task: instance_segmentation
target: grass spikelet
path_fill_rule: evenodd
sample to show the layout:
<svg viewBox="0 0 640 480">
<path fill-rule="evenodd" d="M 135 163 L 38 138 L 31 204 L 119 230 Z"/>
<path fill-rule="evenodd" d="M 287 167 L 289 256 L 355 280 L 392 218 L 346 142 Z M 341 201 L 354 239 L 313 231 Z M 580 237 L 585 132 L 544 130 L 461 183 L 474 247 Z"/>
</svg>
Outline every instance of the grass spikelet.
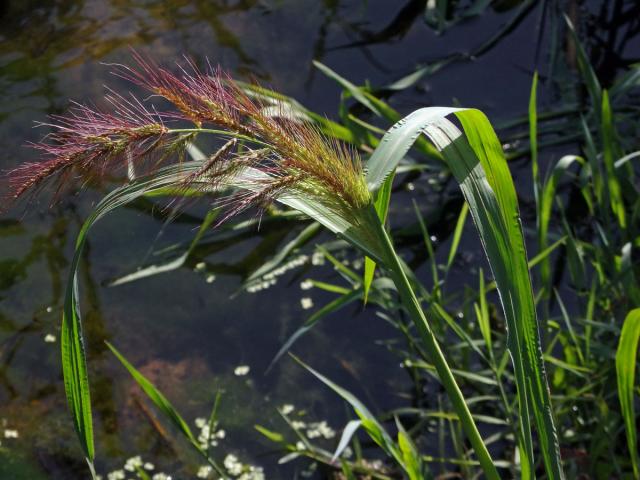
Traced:
<svg viewBox="0 0 640 480">
<path fill-rule="evenodd" d="M 247 180 L 245 185 L 232 184 L 244 190 L 221 201 L 228 209 L 227 218 L 254 205 L 264 206 L 282 194 L 315 199 L 335 215 L 355 221 L 354 212 L 371 203 L 370 195 L 365 182 L 360 159 L 355 151 L 334 140 L 329 140 L 313 124 L 265 114 L 263 106 L 254 101 L 222 70 L 209 66 L 205 73 L 191 61 L 174 73 L 133 52 L 137 68 L 117 64 L 114 74 L 128 80 L 171 103 L 176 110 L 159 112 L 133 97 L 127 99 L 110 90 L 106 98 L 113 111 L 107 112 L 77 104 L 64 116 L 54 116 L 51 123 L 42 124 L 55 130 L 44 141 L 33 146 L 48 158 L 43 162 L 27 164 L 9 173 L 11 200 L 16 199 L 32 188 L 57 175 L 61 186 L 65 184 L 72 172 L 78 172 L 85 176 L 102 177 L 115 168 L 125 164 L 130 170 L 145 162 L 149 169 L 156 168 L 171 157 L 182 155 L 187 144 L 200 133 L 216 133 L 245 140 L 249 143 L 235 153 L 236 142 L 229 143 L 206 161 L 199 173 L 187 177 L 182 188 L 195 185 L 205 191 L 213 191 L 249 167 L 257 169 L 266 175 L 258 180 Z M 165 121 L 188 121 L 194 128 L 167 128 Z M 207 126 L 214 126 L 222 130 L 212 130 Z"/>
</svg>

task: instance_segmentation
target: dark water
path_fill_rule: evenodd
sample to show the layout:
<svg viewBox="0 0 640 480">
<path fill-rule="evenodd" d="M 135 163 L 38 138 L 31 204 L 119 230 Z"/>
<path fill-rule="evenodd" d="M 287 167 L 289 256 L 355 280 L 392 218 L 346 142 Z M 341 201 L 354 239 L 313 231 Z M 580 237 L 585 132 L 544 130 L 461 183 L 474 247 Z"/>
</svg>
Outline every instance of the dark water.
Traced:
<svg viewBox="0 0 640 480">
<path fill-rule="evenodd" d="M 163 228 L 163 218 L 140 205 L 113 213 L 93 228 L 81 273 L 82 302 L 89 350 L 99 470 L 105 473 L 121 467 L 126 459 L 138 453 L 156 465 L 156 471 L 180 472 L 180 479 L 194 473 L 175 458 L 191 459 L 180 441 L 167 440 L 150 419 L 154 414 L 102 341 L 109 340 L 158 385 L 189 421 L 208 415 L 216 390 L 224 389 L 220 418 L 227 435 L 218 448 L 219 458 L 234 452 L 242 461 L 262 465 L 270 478 L 291 478 L 297 466 L 278 467 L 270 445 L 252 427 L 257 423 L 284 430 L 275 409 L 286 402 L 308 411 L 308 420 L 327 420 L 335 430 L 349 419 L 341 402 L 288 358 L 266 376 L 263 371 L 284 340 L 313 310 L 302 309 L 301 297 L 311 297 L 316 308 L 333 299 L 332 295 L 300 290 L 299 283 L 309 275 L 309 266 L 290 270 L 265 292 L 235 294 L 243 276 L 291 236 L 287 226 L 264 227 L 230 243 L 213 235 L 190 264 L 176 271 L 118 287 L 106 287 L 107 280 L 133 271 L 147 260 L 151 243 L 158 248 L 191 239 L 204 211 L 195 206 L 190 217 Z M 252 76 L 321 113 L 336 115 L 340 89 L 311 66 L 316 58 L 357 84 L 385 85 L 413 71 L 416 65 L 479 46 L 504 26 L 525 2 L 495 2 L 502 6 L 438 35 L 423 22 L 424 1 L 294 1 L 132 1 L 17 1 L 0 5 L 0 168 L 8 169 L 34 157 L 24 143 L 40 140 L 46 129 L 32 129 L 34 122 L 66 109 L 69 100 L 96 101 L 104 94 L 104 84 L 127 89 L 103 63 L 128 62 L 130 45 L 168 65 L 185 53 L 200 61 L 207 57 L 242 79 Z M 58 341 L 62 296 L 77 230 L 101 192 L 91 191 L 64 200 L 50 209 L 46 200 L 34 203 L 25 214 L 17 208 L 0 220 L 0 478 L 83 478 L 86 474 L 65 405 L 60 369 Z M 459 104 L 481 108 L 497 123 L 525 113 L 533 69 L 549 57 L 549 37 L 538 38 L 542 3 L 532 6 L 510 32 L 476 59 L 454 62 L 389 101 L 405 114 L 418 106 Z M 355 306 L 330 317 L 294 347 L 297 354 L 338 383 L 348 387 L 375 409 L 404 405 L 412 387 L 396 358 L 376 342 L 397 335 L 370 310 Z M 313 269 L 313 278 L 335 279 L 330 268 Z M 193 267 L 202 260 L 216 276 L 215 281 Z M 233 374 L 239 364 L 251 367 L 246 377 Z M 19 439 L 2 438 L 4 430 L 18 430 Z M 447 217 L 439 205 L 434 205 L 434 220 Z M 469 252 L 479 261 L 478 248 L 470 241 Z M 607 65 L 606 52 L 598 65 Z"/>
</svg>

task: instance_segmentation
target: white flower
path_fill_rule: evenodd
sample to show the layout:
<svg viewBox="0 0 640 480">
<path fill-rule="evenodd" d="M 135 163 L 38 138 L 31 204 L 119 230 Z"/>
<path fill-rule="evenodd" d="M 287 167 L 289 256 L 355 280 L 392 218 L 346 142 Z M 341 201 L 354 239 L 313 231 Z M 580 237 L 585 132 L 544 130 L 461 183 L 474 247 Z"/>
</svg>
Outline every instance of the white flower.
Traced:
<svg viewBox="0 0 640 480">
<path fill-rule="evenodd" d="M 237 366 L 234 370 L 234 374 L 237 376 L 244 376 L 248 374 L 251 368 L 247 365 L 239 365 L 241 366 Z"/>
<path fill-rule="evenodd" d="M 214 274 L 208 274 L 206 278 L 206 283 L 213 283 L 215 281 L 216 277 Z"/>
<path fill-rule="evenodd" d="M 206 419 L 202 417 L 199 417 L 195 419 L 195 426 L 201 429 L 208 425 L 207 421 Z"/>
<path fill-rule="evenodd" d="M 126 477 L 124 470 L 116 470 L 107 474 L 107 479 L 110 480 L 124 480 Z"/>
<path fill-rule="evenodd" d="M 237 480 L 264 480 L 265 478 L 264 473 L 262 467 L 249 466 L 249 470 L 241 475 Z"/>
<path fill-rule="evenodd" d="M 225 430 L 221 429 L 216 432 L 215 433 L 215 437 L 219 439 L 224 439 L 226 435 L 226 434 Z"/>
<path fill-rule="evenodd" d="M 197 473 L 197 477 L 200 478 L 204 479 L 208 478 L 212 471 L 212 467 L 209 465 L 205 465 L 200 467 Z"/>
<path fill-rule="evenodd" d="M 204 271 L 206 267 L 206 266 L 205 262 L 198 262 L 195 266 L 194 270 L 198 272 Z"/>
<path fill-rule="evenodd" d="M 56 336 L 52 334 L 46 334 L 44 338 L 44 342 L 49 343 L 54 343 L 56 340 Z"/>
<path fill-rule="evenodd" d="M 324 265 L 325 261 L 325 256 L 320 252 L 314 252 L 312 256 L 311 261 L 312 265 L 318 266 L 320 265 Z"/>
<path fill-rule="evenodd" d="M 172 480 L 172 478 L 171 476 L 161 472 L 159 473 L 157 473 L 152 476 L 152 480 Z"/>
<path fill-rule="evenodd" d="M 291 424 L 292 428 L 296 430 L 302 429 L 306 427 L 306 423 L 303 421 L 295 420 L 291 422 Z"/>
<path fill-rule="evenodd" d="M 13 429 L 5 429 L 4 432 L 4 438 L 8 439 L 10 438 L 14 438 L 14 439 L 19 437 L 19 433 L 17 430 Z"/>
<path fill-rule="evenodd" d="M 313 305 L 313 300 L 309 297 L 305 297 L 301 298 L 300 302 L 303 309 L 307 310 L 312 308 L 314 304 Z"/>
<path fill-rule="evenodd" d="M 305 444 L 301 441 L 298 441 L 295 446 L 297 450 L 305 450 L 306 448 Z"/>
<path fill-rule="evenodd" d="M 229 474 L 233 476 L 237 476 L 241 474 L 243 470 L 243 466 L 241 462 L 239 462 L 236 456 L 232 454 L 228 454 L 224 459 L 223 463 Z"/>
<path fill-rule="evenodd" d="M 295 408 L 294 405 L 290 404 L 284 404 L 280 409 L 280 413 L 283 415 L 287 415 L 293 412 Z"/>
<path fill-rule="evenodd" d="M 313 282 L 310 280 L 304 280 L 304 281 L 300 283 L 300 288 L 303 290 L 308 290 L 312 288 L 313 288 Z"/>
<path fill-rule="evenodd" d="M 148 462 L 145 462 L 143 466 L 144 469 L 149 471 L 154 469 L 155 467 L 152 463 Z"/>
<path fill-rule="evenodd" d="M 317 430 L 321 433 L 320 434 L 326 439 L 334 438 L 336 434 L 334 430 L 330 427 L 328 425 L 326 421 L 323 421 L 316 425 Z"/>
<path fill-rule="evenodd" d="M 136 467 L 141 467 L 143 466 L 143 462 L 141 458 L 142 457 L 138 455 L 130 458 L 125 462 L 124 469 L 130 472 L 132 472 L 136 471 Z"/>
<path fill-rule="evenodd" d="M 322 438 L 329 439 L 335 437 L 335 431 L 329 427 L 326 421 L 311 423 L 307 431 L 307 435 L 310 439 L 324 437 Z"/>
</svg>

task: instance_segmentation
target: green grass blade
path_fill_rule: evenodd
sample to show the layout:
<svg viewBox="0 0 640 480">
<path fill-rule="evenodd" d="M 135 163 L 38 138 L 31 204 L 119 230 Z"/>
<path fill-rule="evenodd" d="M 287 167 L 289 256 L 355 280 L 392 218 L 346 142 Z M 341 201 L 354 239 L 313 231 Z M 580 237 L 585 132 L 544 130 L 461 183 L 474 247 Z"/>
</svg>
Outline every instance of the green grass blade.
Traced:
<svg viewBox="0 0 640 480">
<path fill-rule="evenodd" d="M 260 267 L 250 274 L 244 282 L 245 287 L 255 282 L 260 280 L 263 276 L 276 269 L 286 260 L 289 255 L 306 244 L 320 232 L 321 226 L 319 223 L 313 222 L 302 230 L 298 235 L 279 250 L 277 254 L 267 261 L 264 262 Z"/>
<path fill-rule="evenodd" d="M 469 210 L 469 207 L 467 203 L 464 203 L 461 209 L 452 238 L 452 241 L 447 261 L 446 268 L 446 272 L 448 272 L 452 265 L 454 260 L 457 253 L 462 234 L 466 221 Z"/>
<path fill-rule="evenodd" d="M 70 268 L 70 275 L 65 295 L 61 336 L 62 365 L 65 389 L 74 424 L 82 448 L 91 467 L 95 455 L 94 446 L 90 392 L 79 302 L 79 290 L 77 273 L 87 236 L 92 226 L 110 211 L 146 194 L 154 189 L 165 188 L 174 185 L 178 179 L 199 167 L 199 164 L 183 164 L 183 166 L 175 166 L 160 170 L 153 178 L 142 179 L 108 194 L 95 208 L 82 226 L 77 239 L 74 255 Z"/>
<path fill-rule="evenodd" d="M 447 107 L 430 107 L 417 110 L 397 122 L 383 137 L 379 145 L 367 162 L 367 182 L 370 190 L 375 191 L 380 188 L 386 178 L 397 166 L 400 161 L 418 139 L 423 129 L 431 123 L 435 122 L 458 109 Z"/>
<path fill-rule="evenodd" d="M 89 382 L 88 378 L 78 294 L 79 290 L 77 272 L 88 233 L 92 226 L 96 222 L 110 211 L 129 202 L 155 188 L 163 188 L 175 184 L 177 176 L 182 174 L 180 168 L 172 167 L 161 170 L 152 180 L 144 179 L 116 190 L 105 197 L 96 207 L 83 225 L 78 236 L 66 291 L 61 334 L 62 365 L 65 389 L 75 428 L 82 448 L 91 467 L 95 455 Z"/>
<path fill-rule="evenodd" d="M 541 346 L 525 247 L 515 189 L 501 146 L 489 121 L 480 111 L 438 107 L 416 110 L 389 130 L 368 162 L 368 183 L 371 189 L 378 188 L 388 173 L 392 171 L 421 133 L 426 134 L 441 152 L 459 184 L 467 201 L 496 282 L 508 327 L 508 346 L 514 363 L 520 412 L 522 434 L 526 447 L 520 454 L 533 466 L 533 445 L 530 421 L 531 413 L 536 424 L 543 457 L 549 478 L 558 479 L 563 478 L 559 448 L 553 417 Z M 464 133 L 445 117 L 453 113 L 462 125 Z"/>
<path fill-rule="evenodd" d="M 78 281 L 76 273 L 86 236 L 86 229 L 82 229 L 78 239 L 71 267 L 73 273 L 70 277 L 65 296 L 61 333 L 61 352 L 64 383 L 68 404 L 71 411 L 75 429 L 88 462 L 91 468 L 95 453 L 93 435 L 93 426 L 90 393 L 82 326 L 78 303 Z"/>
<path fill-rule="evenodd" d="M 359 102 L 364 105 L 376 115 L 380 116 L 380 113 L 374 104 L 366 97 L 361 89 L 325 65 L 318 61 L 314 60 L 313 62 L 314 66 L 327 76 L 331 78 L 341 85 L 346 90 Z"/>
<path fill-rule="evenodd" d="M 111 343 L 105 342 L 108 347 L 128 371 L 147 396 L 156 406 L 191 443 L 197 446 L 198 443 L 187 423 L 164 395 L 143 375 L 132 365 L 128 361 Z"/>
<path fill-rule="evenodd" d="M 268 366 L 267 371 L 271 369 L 293 345 L 297 341 L 304 335 L 310 331 L 318 322 L 327 316 L 345 307 L 351 303 L 362 297 L 362 290 L 358 289 L 340 296 L 322 307 L 308 318 L 301 327 L 300 327 L 289 337 L 276 354 Z"/>
<path fill-rule="evenodd" d="M 190 243 L 186 251 L 176 258 L 167 262 L 150 265 L 123 276 L 117 278 L 109 283 L 109 286 L 116 286 L 121 285 L 178 269 L 185 265 L 191 254 L 205 234 L 219 215 L 219 209 L 216 208 L 211 210 L 207 213 L 196 234 Z"/>
<path fill-rule="evenodd" d="M 599 117 L 600 107 L 602 103 L 602 88 L 594 69 L 589 60 L 589 58 L 581 42 L 569 17 L 565 15 L 564 17 L 574 44 L 576 49 L 576 54 L 578 62 L 578 67 L 585 83 L 588 92 L 594 109 Z"/>
<path fill-rule="evenodd" d="M 616 355 L 616 366 L 618 394 L 624 421 L 629 451 L 635 478 L 640 478 L 640 460 L 638 455 L 635 410 L 633 397 L 634 391 L 638 344 L 640 337 L 640 308 L 636 308 L 628 313 L 623 325 Z"/>
<path fill-rule="evenodd" d="M 295 356 L 291 355 L 293 359 L 350 404 L 360 419 L 362 426 L 372 439 L 388 454 L 395 458 L 398 463 L 404 467 L 402 454 L 398 447 L 393 441 L 391 437 L 386 431 L 376 418 L 369 410 L 357 397 L 347 390 L 333 382 L 303 362 Z"/>
<path fill-rule="evenodd" d="M 376 194 L 375 202 L 374 205 L 380 221 L 385 225 L 387 217 L 390 202 L 393 180 L 395 175 L 393 173 L 387 177 L 387 178 Z M 366 304 L 368 300 L 369 292 L 374 276 L 376 266 L 376 262 L 367 256 L 365 256 L 364 263 L 363 283 L 364 303 Z"/>
<path fill-rule="evenodd" d="M 584 164 L 584 159 L 574 155 L 566 155 L 561 158 L 554 167 L 550 176 L 543 184 L 541 195 L 537 200 L 538 236 L 538 245 L 539 251 L 543 251 L 547 249 L 549 242 L 548 234 L 554 200 L 555 198 L 557 187 L 561 179 L 574 163 Z M 541 284 L 545 291 L 545 295 L 550 295 L 551 287 L 550 288 L 551 271 L 550 258 L 544 258 L 540 265 L 540 270 Z"/>
<path fill-rule="evenodd" d="M 332 457 L 331 461 L 334 462 L 337 458 L 341 456 L 344 451 L 349 444 L 352 438 L 360 427 L 361 427 L 362 423 L 360 420 L 350 420 L 344 428 L 341 436 L 335 451 Z"/>
<path fill-rule="evenodd" d="M 534 199 L 538 208 L 539 184 L 538 146 L 537 137 L 537 94 L 538 74 L 536 70 L 533 77 L 530 95 L 528 112 L 529 120 L 529 133 L 531 156 L 532 171 L 534 192 Z"/>
<path fill-rule="evenodd" d="M 602 96 L 602 126 L 603 152 L 603 157 L 607 179 L 607 187 L 611 209 L 614 214 L 617 218 L 619 225 L 622 229 L 626 229 L 626 215 L 619 181 L 614 163 L 616 157 L 615 140 L 615 134 L 613 124 L 613 117 L 609 100 L 608 92 L 604 90 Z"/>
</svg>

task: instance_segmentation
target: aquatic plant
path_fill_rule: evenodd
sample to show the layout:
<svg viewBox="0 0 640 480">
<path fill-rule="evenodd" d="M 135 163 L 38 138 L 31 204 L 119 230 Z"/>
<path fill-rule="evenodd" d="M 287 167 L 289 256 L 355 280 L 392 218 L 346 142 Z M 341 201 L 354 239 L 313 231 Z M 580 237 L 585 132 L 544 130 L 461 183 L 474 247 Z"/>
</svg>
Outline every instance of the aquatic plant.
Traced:
<svg viewBox="0 0 640 480">
<path fill-rule="evenodd" d="M 413 287 L 412 273 L 398 256 L 384 224 L 393 174 L 400 160 L 423 133 L 433 142 L 428 148 L 449 166 L 467 201 L 496 280 L 508 326 L 508 346 L 514 363 L 520 415 L 518 434 L 523 478 L 533 478 L 535 466 L 531 417 L 536 425 L 542 456 L 550 479 L 563 477 L 540 341 L 515 191 L 500 143 L 486 117 L 477 110 L 437 107 L 420 109 L 398 122 L 384 136 L 364 167 L 355 151 L 323 134 L 318 126 L 296 117 L 284 108 L 274 111 L 253 98 L 229 77 L 217 69 L 199 70 L 191 61 L 177 75 L 135 54 L 138 68 L 117 65 L 115 73 L 171 103 L 177 111 L 161 112 L 113 92 L 106 97 L 113 109 L 109 112 L 77 104 L 68 116 L 56 117 L 48 124 L 54 131 L 46 141 L 35 146 L 47 155 L 42 162 L 27 164 L 10 173 L 8 195 L 12 201 L 53 178 L 61 189 L 74 175 L 84 179 L 101 178 L 114 171 L 127 171 L 131 182 L 107 195 L 87 219 L 79 235 L 66 294 L 61 341 L 65 387 L 78 434 L 90 466 L 94 457 L 90 394 L 78 300 L 77 268 L 86 236 L 93 223 L 112 210 L 142 196 L 163 194 L 181 198 L 230 191 L 216 204 L 225 211 L 218 224 L 252 206 L 264 207 L 274 200 L 302 212 L 340 236 L 388 271 L 430 358 L 487 478 L 500 477 Z M 230 140 L 210 156 L 186 162 L 184 154 L 200 134 L 213 134 Z M 163 167 L 176 156 L 181 161 Z"/>
</svg>

